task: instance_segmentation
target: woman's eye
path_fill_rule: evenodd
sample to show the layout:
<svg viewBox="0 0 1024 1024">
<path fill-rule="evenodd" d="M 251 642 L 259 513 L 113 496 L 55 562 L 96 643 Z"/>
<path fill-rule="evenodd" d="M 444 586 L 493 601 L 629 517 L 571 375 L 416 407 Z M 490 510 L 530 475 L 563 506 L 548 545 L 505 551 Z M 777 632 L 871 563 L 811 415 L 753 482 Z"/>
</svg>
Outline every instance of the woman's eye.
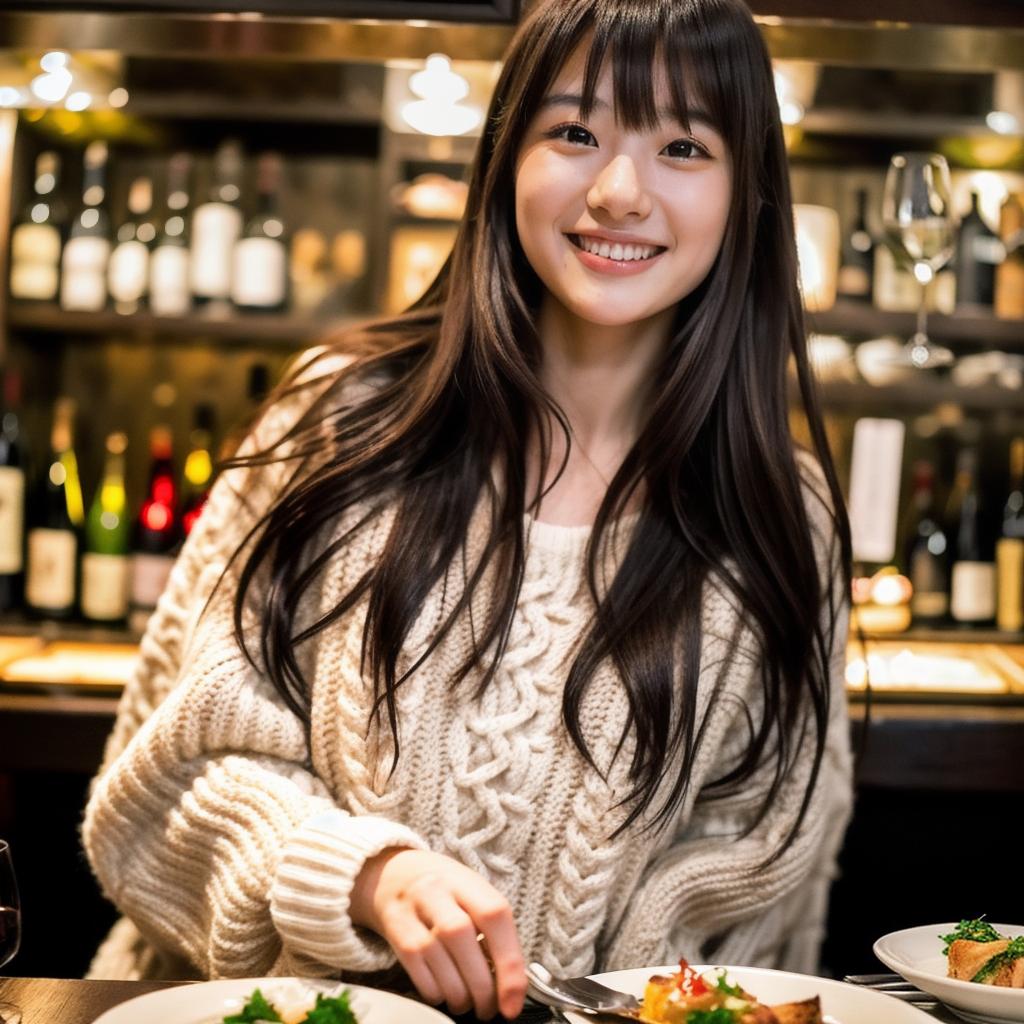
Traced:
<svg viewBox="0 0 1024 1024">
<path fill-rule="evenodd" d="M 596 141 L 590 131 L 578 124 L 565 124 L 557 127 L 549 133 L 551 137 L 563 139 L 573 145 L 596 146 Z"/>
<path fill-rule="evenodd" d="M 708 155 L 706 150 L 697 143 L 691 140 L 685 140 L 681 139 L 672 142 L 663 150 L 668 156 L 679 159 L 691 159 L 695 157 L 705 157 Z"/>
</svg>

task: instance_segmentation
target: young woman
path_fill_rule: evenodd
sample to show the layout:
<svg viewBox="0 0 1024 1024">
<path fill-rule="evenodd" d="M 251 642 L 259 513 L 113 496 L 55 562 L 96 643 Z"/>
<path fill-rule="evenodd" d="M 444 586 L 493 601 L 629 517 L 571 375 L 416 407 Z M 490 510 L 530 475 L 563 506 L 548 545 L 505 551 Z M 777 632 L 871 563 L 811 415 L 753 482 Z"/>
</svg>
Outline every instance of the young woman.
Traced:
<svg viewBox="0 0 1024 1024">
<path fill-rule="evenodd" d="M 84 846 L 105 892 L 127 916 L 100 953 L 94 974 L 323 974 L 411 984 L 429 1001 L 512 1018 L 523 1004 L 525 959 L 567 974 L 688 959 L 814 970 L 831 874 L 850 806 L 850 766 L 843 686 L 849 534 L 806 359 L 786 161 L 768 57 L 748 10 L 737 0 L 554 0 L 531 14 L 510 46 L 473 169 L 468 209 L 452 255 L 424 298 L 406 315 L 348 334 L 279 389 L 191 535 L 149 629 L 84 820 Z M 798 452 L 788 432 L 786 366 L 794 367 L 815 451 Z"/>
</svg>

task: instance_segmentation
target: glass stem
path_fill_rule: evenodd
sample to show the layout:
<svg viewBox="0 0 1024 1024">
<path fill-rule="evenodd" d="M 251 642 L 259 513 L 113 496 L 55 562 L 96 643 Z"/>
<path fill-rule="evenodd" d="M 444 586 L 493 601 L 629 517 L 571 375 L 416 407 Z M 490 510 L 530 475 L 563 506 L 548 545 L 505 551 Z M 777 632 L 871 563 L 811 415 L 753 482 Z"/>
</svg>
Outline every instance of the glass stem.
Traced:
<svg viewBox="0 0 1024 1024">
<path fill-rule="evenodd" d="M 927 282 L 923 283 L 921 287 L 921 300 L 917 312 L 917 321 L 915 339 L 916 344 L 927 345 L 928 341 L 927 332 L 927 315 L 929 302 L 930 292 L 934 278 L 930 278 Z"/>
</svg>

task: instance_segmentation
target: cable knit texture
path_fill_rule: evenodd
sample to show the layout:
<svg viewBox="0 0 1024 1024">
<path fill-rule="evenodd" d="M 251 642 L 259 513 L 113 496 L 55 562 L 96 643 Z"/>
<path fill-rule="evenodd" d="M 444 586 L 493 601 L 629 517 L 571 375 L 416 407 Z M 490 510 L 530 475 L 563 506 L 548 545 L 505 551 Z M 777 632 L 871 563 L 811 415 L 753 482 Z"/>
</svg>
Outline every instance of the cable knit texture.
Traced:
<svg viewBox="0 0 1024 1024">
<path fill-rule="evenodd" d="M 851 770 L 843 675 L 847 608 L 841 604 L 831 667 L 833 701 L 825 757 L 808 815 L 793 844 L 768 867 L 763 862 L 794 822 L 806 784 L 811 744 L 761 824 L 748 834 L 770 766 L 734 795 L 707 801 L 700 793 L 742 749 L 744 709 L 759 713 L 757 643 L 727 594 L 710 580 L 705 589 L 698 719 L 707 721 L 686 800 L 671 827 L 659 833 L 635 827 L 610 840 L 626 812 L 616 805 L 629 786 L 630 745 L 613 757 L 627 709 L 625 690 L 611 665 L 600 669 L 582 708 L 582 727 L 601 773 L 586 765 L 561 725 L 562 687 L 592 608 L 583 570 L 589 530 L 528 521 L 528 560 L 508 647 L 492 684 L 477 701 L 472 678 L 453 691 L 448 682 L 472 644 L 469 621 L 460 622 L 398 693 L 402 753 L 393 775 L 390 731 L 368 726 L 373 684 L 359 672 L 366 601 L 300 649 L 300 660 L 312 684 L 311 741 L 264 676 L 247 662 L 231 635 L 234 568 L 207 602 L 236 545 L 283 484 L 290 468 L 275 465 L 223 474 L 178 561 L 142 643 L 138 671 L 126 690 L 86 811 L 82 840 L 105 894 L 126 914 L 93 962 L 92 977 L 233 976 L 292 973 L 350 976 L 387 969 L 395 962 L 385 942 L 349 921 L 348 896 L 365 859 L 391 845 L 426 848 L 454 857 L 489 879 L 511 902 L 525 955 L 567 974 L 672 962 L 679 957 L 814 971 L 817 963 L 829 885 L 851 805 Z M 299 614 L 305 619 L 333 606 L 380 554 L 393 519 L 387 508 L 355 531 Z M 440 584 L 423 609 L 400 659 L 399 670 L 421 654 L 456 596 Z M 804 459 L 820 570 L 835 579 L 834 539 L 813 466 Z M 264 419 L 251 446 L 275 437 L 297 419 L 305 399 L 281 401 Z M 469 560 L 479 551 L 485 524 L 476 520 L 466 546 Z M 338 533 L 356 525 L 363 510 L 350 510 L 336 525 Z"/>
</svg>

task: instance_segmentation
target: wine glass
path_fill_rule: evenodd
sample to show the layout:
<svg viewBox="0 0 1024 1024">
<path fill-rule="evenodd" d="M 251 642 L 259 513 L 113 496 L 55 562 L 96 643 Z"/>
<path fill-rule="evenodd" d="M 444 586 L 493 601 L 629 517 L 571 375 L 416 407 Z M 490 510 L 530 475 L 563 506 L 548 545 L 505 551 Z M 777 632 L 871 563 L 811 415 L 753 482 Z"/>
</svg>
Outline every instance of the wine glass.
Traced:
<svg viewBox="0 0 1024 1024">
<path fill-rule="evenodd" d="M 921 285 L 921 299 L 917 315 L 917 329 L 895 362 L 921 369 L 947 365 L 954 359 L 947 348 L 930 343 L 926 328 L 929 292 L 937 271 L 943 267 L 953 255 L 958 221 L 953 207 L 948 163 L 941 154 L 926 152 L 900 152 L 892 156 L 886 176 L 882 207 L 882 220 L 887 240 L 897 259 L 902 257 L 912 263 L 915 278 Z"/>
<path fill-rule="evenodd" d="M 21 918 L 18 894 L 9 845 L 0 839 L 0 968 L 14 957 L 20 946 L 21 931 L 20 926 Z M 18 1024 L 21 1020 L 21 1012 L 15 1005 L 0 1000 L 0 1024 Z"/>
</svg>

